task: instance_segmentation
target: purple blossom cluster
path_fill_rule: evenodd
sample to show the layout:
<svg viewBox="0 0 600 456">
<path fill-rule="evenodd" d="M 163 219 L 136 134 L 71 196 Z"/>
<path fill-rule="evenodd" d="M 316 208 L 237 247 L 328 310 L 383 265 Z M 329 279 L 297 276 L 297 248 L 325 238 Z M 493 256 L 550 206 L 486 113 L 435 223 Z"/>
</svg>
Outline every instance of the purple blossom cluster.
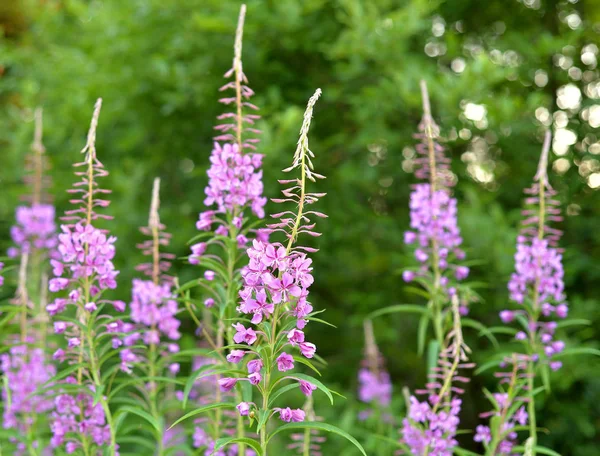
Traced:
<svg viewBox="0 0 600 456">
<path fill-rule="evenodd" d="M 252 323 L 257 324 L 271 317 L 275 309 L 275 305 L 291 305 L 290 312 L 297 320 L 296 328 L 303 329 L 308 322 L 305 318 L 313 309 L 312 305 L 307 300 L 309 287 L 314 281 L 312 274 L 312 261 L 304 252 L 287 252 L 285 247 L 279 243 L 271 243 L 254 240 L 252 247 L 248 248 L 249 264 L 242 271 L 244 286 L 240 293 L 241 302 L 238 311 L 244 314 L 251 315 Z M 309 352 L 312 345 L 302 342 L 299 348 L 304 352 Z"/>
<path fill-rule="evenodd" d="M 64 311 L 69 304 L 76 305 L 91 313 L 97 309 L 99 304 L 110 301 L 98 300 L 103 290 L 116 288 L 116 278 L 119 272 L 114 267 L 112 260 L 115 254 L 114 243 L 117 239 L 113 236 L 107 236 L 105 232 L 97 229 L 90 225 L 84 225 L 78 223 L 72 228 L 62 224 L 62 233 L 58 235 L 59 240 L 58 251 L 61 258 L 51 260 L 54 278 L 49 281 L 49 291 L 56 292 L 71 288 L 68 298 L 56 298 L 54 302 L 48 304 L 47 309 L 50 315 L 55 315 Z M 89 302 L 82 292 L 82 286 L 84 281 L 91 282 Z M 120 312 L 124 309 L 124 304 L 116 300 L 113 304 Z"/>
<path fill-rule="evenodd" d="M 421 402 L 413 396 L 410 397 L 410 403 L 408 417 L 403 420 L 402 434 L 404 443 L 410 448 L 412 454 L 416 456 L 422 456 L 426 454 L 433 456 L 452 456 L 454 447 L 459 443 L 455 439 L 460 421 L 458 415 L 461 409 L 461 399 L 454 397 L 440 401 L 438 397 L 431 394 L 428 399 Z M 437 408 L 438 404 L 442 407 Z"/>
<path fill-rule="evenodd" d="M 80 442 L 81 437 L 89 439 L 98 447 L 96 454 L 100 456 L 103 452 L 100 448 L 110 442 L 110 429 L 106 422 L 105 414 L 102 407 L 99 403 L 94 405 L 93 391 L 86 393 L 81 392 L 74 396 L 70 394 L 59 394 L 55 400 L 55 411 L 51 413 L 52 421 L 51 431 L 53 435 L 50 443 L 53 449 L 65 445 L 65 449 L 68 454 L 73 453 L 82 446 Z M 68 377 L 64 383 L 75 385 L 78 381 L 73 377 Z M 70 438 L 73 433 L 78 438 Z"/>
<path fill-rule="evenodd" d="M 403 278 L 407 281 L 413 280 L 415 276 L 423 277 L 428 275 L 433 261 L 437 261 L 437 266 L 442 274 L 448 270 L 453 271 L 456 280 L 463 280 L 469 275 L 469 268 L 465 266 L 454 266 L 449 263 L 454 259 L 461 260 L 465 258 L 464 251 L 459 248 L 462 242 L 457 222 L 457 202 L 445 188 L 433 192 L 430 184 L 416 184 L 410 198 L 410 225 L 413 231 L 407 231 L 404 236 L 405 244 L 416 244 L 414 255 L 421 266 L 418 272 L 404 271 Z M 445 289 L 448 285 L 450 280 L 446 277 L 442 277 L 439 284 Z M 457 291 L 452 288 L 447 289 L 451 295 Z"/>
<path fill-rule="evenodd" d="M 366 367 L 359 369 L 358 378 L 359 385 L 358 390 L 358 396 L 360 401 L 367 403 L 375 403 L 381 406 L 385 407 L 389 406 L 391 402 L 392 388 L 391 380 L 388 372 L 380 368 L 377 373 Z"/>
<path fill-rule="evenodd" d="M 207 196 L 203 203 L 209 207 L 216 204 L 218 213 L 230 212 L 234 213 L 236 209 L 249 206 L 254 214 L 260 218 L 264 218 L 264 206 L 266 202 L 266 198 L 262 196 L 263 189 L 261 165 L 263 155 L 256 153 L 248 153 L 242 154 L 237 144 L 226 143 L 222 146 L 216 141 L 210 158 L 211 166 L 207 172 L 209 183 L 205 190 Z"/>
<path fill-rule="evenodd" d="M 313 282 L 311 261 L 304 253 L 295 251 L 290 253 L 279 243 L 264 243 L 254 239 L 253 246 L 246 251 L 250 259 L 247 267 L 242 272 L 244 286 L 240 293 L 241 301 L 237 311 L 251 316 L 252 323 L 256 325 L 269 322 L 275 318 L 277 322 L 286 316 L 296 319 L 296 327 L 286 332 L 285 343 L 276 357 L 277 369 L 281 372 L 286 372 L 294 368 L 294 357 L 282 349 L 288 346 L 297 347 L 301 354 L 307 358 L 313 358 L 316 349 L 315 345 L 305 340 L 303 329 L 309 321 L 305 318 L 312 312 L 312 306 L 307 300 L 309 287 Z M 252 358 L 247 363 L 248 376 L 244 379 L 232 378 L 223 378 L 218 381 L 222 391 L 230 391 L 239 380 L 248 381 L 254 385 L 259 385 L 263 379 L 264 362 L 253 349 L 245 350 L 237 349 L 231 351 L 227 358 L 231 363 L 238 363 L 249 354 Z M 236 344 L 246 344 L 250 346 L 256 343 L 259 337 L 266 338 L 266 334 L 260 330 L 256 331 L 251 327 L 246 327 L 241 323 L 234 323 L 235 333 L 233 339 Z M 276 410 L 283 421 L 302 421 L 305 413 L 299 409 L 280 408 Z M 302 379 L 298 379 L 300 391 L 307 396 L 311 395 L 316 386 Z M 240 404 L 239 413 L 246 416 L 250 409 Z M 289 379 L 296 379 L 293 375 Z"/>
<path fill-rule="evenodd" d="M 0 365 L 4 378 L 5 385 L 2 390 L 3 408 L 3 429 L 13 429 L 15 433 L 26 434 L 34 422 L 35 416 L 46 414 L 54 408 L 54 404 L 51 391 L 36 392 L 36 390 L 50 380 L 57 373 L 53 365 L 47 363 L 43 349 L 31 347 L 27 345 L 15 345 L 10 348 L 9 353 L 5 353 L 0 356 Z M 17 444 L 17 454 L 26 454 L 26 445 L 22 442 L 17 442 L 16 437 L 13 442 Z"/>
<path fill-rule="evenodd" d="M 11 257 L 15 257 L 21 253 L 30 253 L 32 249 L 51 251 L 57 246 L 55 215 L 55 209 L 53 205 L 49 204 L 42 204 L 38 203 L 30 206 L 18 206 L 15 213 L 16 223 L 11 229 L 11 238 L 15 245 L 9 249 L 8 254 Z"/>
<path fill-rule="evenodd" d="M 533 361 L 538 361 L 540 354 L 537 347 L 541 348 L 548 364 L 553 371 L 562 368 L 562 362 L 551 358 L 560 353 L 566 348 L 564 342 L 555 338 L 557 323 L 554 319 L 565 319 L 568 314 L 568 307 L 564 292 L 562 252 L 557 245 L 562 231 L 549 226 L 549 222 L 558 222 L 562 220 L 558 201 L 554 198 L 556 191 L 549 186 L 546 171 L 550 139 L 547 135 L 533 186 L 525 190 L 527 207 L 523 212 L 524 217 L 522 232 L 517 238 L 517 250 L 515 254 L 515 271 L 511 276 L 508 286 L 510 299 L 522 306 L 521 310 L 505 310 L 500 313 L 500 317 L 504 323 L 509 323 L 520 316 L 525 318 L 526 324 L 523 329 L 516 334 L 516 339 L 524 342 L 531 347 Z"/>
<path fill-rule="evenodd" d="M 130 374 L 132 364 L 144 361 L 145 357 L 137 352 L 139 351 L 129 347 L 136 345 L 141 340 L 146 345 L 154 344 L 163 350 L 163 356 L 179 352 L 179 344 L 172 342 L 179 340 L 181 336 L 179 329 L 181 323 L 177 317 L 178 307 L 172 288 L 172 284 L 168 282 L 158 283 L 149 280 L 133 279 L 132 300 L 130 304 L 131 314 L 131 320 L 136 324 L 116 322 L 112 324 L 116 332 L 128 334 L 121 339 L 117 337 L 113 338 L 113 346 L 116 348 L 122 345 L 127 348 L 122 349 L 120 353 L 122 370 Z M 170 372 L 176 375 L 180 367 L 178 363 L 170 363 L 169 368 Z M 161 344 L 163 338 L 168 340 Z"/>
</svg>

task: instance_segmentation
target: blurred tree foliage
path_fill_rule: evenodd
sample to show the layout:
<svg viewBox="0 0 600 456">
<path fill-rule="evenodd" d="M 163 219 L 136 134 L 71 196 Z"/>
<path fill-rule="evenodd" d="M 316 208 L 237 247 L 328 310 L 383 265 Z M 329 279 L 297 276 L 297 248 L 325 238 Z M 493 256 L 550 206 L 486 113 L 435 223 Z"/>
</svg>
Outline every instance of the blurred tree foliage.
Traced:
<svg viewBox="0 0 600 456">
<path fill-rule="evenodd" d="M 276 196 L 280 171 L 290 162 L 305 102 L 317 86 L 325 93 L 317 106 L 311 140 L 318 169 L 328 177 L 318 189 L 329 194 L 318 204 L 331 217 L 320 225 L 324 235 L 316 241 L 314 302 L 339 329 L 315 330 L 310 335 L 330 364 L 325 376 L 342 391 L 353 391 L 362 350 L 362 317 L 386 304 L 423 302 L 405 291 L 397 269 L 412 263 L 402 244 L 407 221 L 413 133 L 420 118 L 419 79 L 429 83 L 435 116 L 442 128 L 458 179 L 459 217 L 470 259 L 482 261 L 473 267 L 473 279 L 489 284 L 471 315 L 488 325 L 498 324 L 498 311 L 507 305 L 506 283 L 511 272 L 523 190 L 533 178 L 544 126 L 555 130 L 552 182 L 557 188 L 566 213 L 564 238 L 567 291 L 574 316 L 592 320 L 592 325 L 571 331 L 567 344 L 598 346 L 600 311 L 593 287 L 600 280 L 598 227 L 600 206 L 595 188 L 600 186 L 600 135 L 600 82 L 597 68 L 600 0 L 248 0 L 243 63 L 263 116 L 261 152 L 265 154 L 266 195 Z M 22 161 L 32 139 L 32 108 L 43 105 L 45 142 L 53 166 L 54 194 L 60 212 L 68 205 L 65 190 L 73 182 L 70 166 L 78 158 L 96 96 L 105 98 L 98 134 L 98 154 L 111 172 L 107 185 L 114 190 L 110 211 L 117 221 L 110 228 L 119 237 L 117 264 L 121 270 L 119 295 L 126 300 L 134 265 L 141 259 L 134 246 L 140 239 L 136 227 L 145 224 L 152 178 L 163 178 L 162 217 L 174 235 L 174 252 L 183 257 L 202 203 L 215 116 L 222 111 L 217 101 L 223 73 L 229 67 L 239 2 L 219 0 L 13 0 L 0 5 L 0 102 L 2 162 L 0 168 L 0 249 L 9 246 L 8 232 L 21 191 Z M 553 393 L 545 400 L 539 421 L 553 432 L 541 436 L 541 443 L 566 455 L 596 455 L 600 440 L 600 365 L 596 359 L 573 357 L 553 380 Z M 402 383 L 414 388 L 424 381 L 424 362 L 416 356 L 416 318 L 404 315 L 375 321 L 376 333 L 399 394 Z M 486 375 L 474 378 L 466 398 L 465 424 L 473 427 L 488 406 L 479 391 L 482 386 L 494 387 L 494 378 Z M 477 362 L 494 353 L 493 347 L 472 332 L 468 335 Z M 356 404 L 349 398 L 335 413 L 340 425 L 352 426 Z M 175 267 L 184 281 L 198 272 L 181 262 Z"/>
</svg>

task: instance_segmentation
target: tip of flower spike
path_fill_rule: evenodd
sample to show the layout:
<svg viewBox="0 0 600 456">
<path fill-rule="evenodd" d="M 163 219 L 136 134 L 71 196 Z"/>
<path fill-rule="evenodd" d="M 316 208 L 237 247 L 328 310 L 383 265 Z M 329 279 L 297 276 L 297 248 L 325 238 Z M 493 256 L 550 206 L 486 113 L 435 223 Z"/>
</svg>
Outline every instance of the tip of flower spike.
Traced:
<svg viewBox="0 0 600 456">
<path fill-rule="evenodd" d="M 95 149 L 96 133 L 100 112 L 102 105 L 102 98 L 98 98 L 95 103 L 92 117 L 85 147 L 82 149 L 81 153 L 88 153 L 93 161 L 95 158 Z"/>
<path fill-rule="evenodd" d="M 534 181 L 537 181 L 546 186 L 549 187 L 548 177 L 547 172 L 548 162 L 548 158 L 550 147 L 552 135 L 550 130 L 546 130 L 545 134 L 544 139 L 542 150 L 539 161 L 537 171 L 534 177 Z"/>
</svg>

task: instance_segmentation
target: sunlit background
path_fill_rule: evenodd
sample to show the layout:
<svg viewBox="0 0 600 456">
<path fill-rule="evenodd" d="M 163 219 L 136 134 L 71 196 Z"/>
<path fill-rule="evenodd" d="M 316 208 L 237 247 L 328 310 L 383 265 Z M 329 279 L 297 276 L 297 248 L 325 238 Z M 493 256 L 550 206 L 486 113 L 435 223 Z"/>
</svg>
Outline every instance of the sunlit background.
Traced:
<svg viewBox="0 0 600 456">
<path fill-rule="evenodd" d="M 332 408 L 317 406 L 317 412 L 350 429 L 361 406 L 352 398 L 362 354 L 362 320 L 369 312 L 393 303 L 423 303 L 422 298 L 407 291 L 397 271 L 413 262 L 401 239 L 408 222 L 408 195 L 415 155 L 413 134 L 421 116 L 419 79 L 428 81 L 434 115 L 453 163 L 460 224 L 475 280 L 489 283 L 470 315 L 487 325 L 499 324 L 498 311 L 508 306 L 506 284 L 512 268 L 522 197 L 534 174 L 545 128 L 553 130 L 550 180 L 562 202 L 567 293 L 574 317 L 590 319 L 591 325 L 570 331 L 566 344 L 598 347 L 600 259 L 600 76 L 599 72 L 600 0 L 248 0 L 244 47 L 244 67 L 263 117 L 261 151 L 265 156 L 265 194 L 276 196 L 281 171 L 291 160 L 305 102 L 318 86 L 324 93 L 315 110 L 311 139 L 317 169 L 328 177 L 318 189 L 329 193 L 318 205 L 330 218 L 319 225 L 323 234 L 316 244 L 314 303 L 337 328 L 313 329 L 310 336 L 329 363 L 325 380 L 349 397 Z M 0 2 L 0 154 L 0 250 L 10 247 L 9 231 L 21 186 L 22 164 L 32 139 L 34 107 L 44 107 L 44 140 L 53 169 L 53 195 L 60 212 L 68 206 L 65 191 L 74 180 L 69 165 L 78 160 L 95 98 L 105 98 L 98 133 L 98 153 L 111 173 L 106 185 L 114 190 L 110 211 L 116 218 L 110 230 L 118 236 L 116 265 L 122 271 L 117 296 L 127 301 L 130 283 L 140 256 L 133 246 L 140 240 L 136 227 L 145 224 L 152 178 L 158 175 L 163 180 L 162 219 L 174 236 L 173 251 L 182 258 L 187 252 L 186 242 L 195 234 L 194 222 L 202 205 L 209 156 L 223 72 L 230 67 L 239 2 L 231 0 L 16 0 Z M 565 455 L 595 456 L 600 446 L 600 364 L 596 359 L 573 357 L 553 380 L 554 392 L 543 402 L 540 422 L 552 432 L 540 436 L 541 443 Z M 416 317 L 405 315 L 375 321 L 376 335 L 394 382 L 397 407 L 402 407 L 401 386 L 419 387 L 425 379 L 424 361 L 416 354 Z M 464 426 L 473 429 L 488 406 L 480 391 L 496 382 L 488 373 L 474 378 L 465 398 Z M 494 355 L 494 348 L 474 331 L 467 335 L 477 363 Z M 186 281 L 199 273 L 181 260 L 175 270 Z M 194 343 L 193 326 L 187 322 L 186 343 Z M 328 454 L 353 454 L 334 447 Z"/>
</svg>

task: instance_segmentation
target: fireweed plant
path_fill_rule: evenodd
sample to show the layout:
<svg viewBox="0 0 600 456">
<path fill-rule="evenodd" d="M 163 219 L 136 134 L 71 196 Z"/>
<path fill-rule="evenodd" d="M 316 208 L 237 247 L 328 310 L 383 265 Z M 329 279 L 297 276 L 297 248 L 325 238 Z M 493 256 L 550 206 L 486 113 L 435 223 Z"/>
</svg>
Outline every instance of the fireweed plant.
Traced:
<svg viewBox="0 0 600 456">
<path fill-rule="evenodd" d="M 51 260 L 54 278 L 49 280 L 49 291 L 62 294 L 45 307 L 53 320 L 55 333 L 65 335 L 66 343 L 54 353 L 53 358 L 62 364 L 66 363 L 70 366 L 61 370 L 60 377 L 64 379 L 54 385 L 56 393 L 55 408 L 51 415 L 52 448 L 64 447 L 67 453 L 79 451 L 86 455 L 107 454 L 117 456 L 116 429 L 106 392 L 110 370 L 103 372 L 103 368 L 116 353 L 113 347 L 113 325 L 118 323 L 117 319 L 102 312 L 108 303 L 119 312 L 124 312 L 125 302 L 108 300 L 103 297 L 104 291 L 116 288 L 117 271 L 112 262 L 115 252 L 115 238 L 96 226 L 103 219 L 111 219 L 106 215 L 97 213 L 95 209 L 108 207 L 109 201 L 102 196 L 110 192 L 99 187 L 98 179 L 109 175 L 97 156 L 95 144 L 96 132 L 102 101 L 97 99 L 85 147 L 81 150 L 85 160 L 74 165 L 77 169 L 75 175 L 81 179 L 69 192 L 74 195 L 71 202 L 76 208 L 67 211 L 62 219 L 66 224 L 61 225 L 58 248 L 60 259 Z"/>
<path fill-rule="evenodd" d="M 3 425 L 7 439 L 14 447 L 14 454 L 38 454 L 43 450 L 48 433 L 48 426 L 45 417 L 54 405 L 50 392 L 35 394 L 38 387 L 44 384 L 55 375 L 55 367 L 50 363 L 45 350 L 47 327 L 47 319 L 44 309 L 47 296 L 46 292 L 50 257 L 56 254 L 55 248 L 57 243 L 54 209 L 46 192 L 49 182 L 46 172 L 48 165 L 42 140 L 42 110 L 37 108 L 34 117 L 35 122 L 34 137 L 30 154 L 26 157 L 24 182 L 29 190 L 24 199 L 26 203 L 17 207 L 15 217 L 17 222 L 11 229 L 12 246 L 8 253 L 9 257 L 19 258 L 18 283 L 15 296 L 9 305 L 0 307 L 3 316 L 0 326 L 3 332 L 11 334 L 4 343 L 8 345 L 8 352 L 0 356 L 0 366 L 4 379 L 2 391 L 3 411 Z M 4 325 L 17 322 L 18 330 L 14 331 Z"/>
<path fill-rule="evenodd" d="M 246 249 L 253 238 L 263 241 L 268 240 L 268 230 L 255 230 L 256 220 L 252 218 L 264 219 L 264 206 L 267 200 L 263 195 L 262 170 L 262 154 L 256 152 L 259 130 L 253 126 L 260 117 L 255 112 L 259 109 L 249 101 L 254 94 L 243 71 L 242 60 L 242 43 L 246 6 L 241 5 L 234 45 L 233 67 L 225 73 L 225 78 L 232 79 L 219 89 L 232 94 L 218 101 L 233 109 L 218 116 L 218 120 L 224 122 L 215 127 L 218 132 L 210 158 L 211 165 L 207 173 L 209 178 L 204 204 L 208 209 L 200 213 L 196 227 L 201 233 L 192 240 L 191 254 L 188 259 L 190 264 L 200 266 L 204 271 L 202 277 L 182 286 L 179 291 L 183 292 L 196 285 L 201 287 L 205 295 L 199 303 L 188 296 L 182 299 L 196 324 L 205 344 L 215 350 L 211 362 L 203 362 L 201 367 L 192 374 L 185 389 L 183 400 L 185 406 L 195 381 L 213 381 L 212 401 L 219 403 L 224 399 L 224 393 L 218 383 L 220 370 L 229 370 L 229 362 L 222 352 L 224 346 L 234 343 L 235 332 L 230 324 L 235 315 L 239 292 L 242 288 L 242 269 L 247 263 Z M 194 435 L 194 446 L 212 449 L 217 439 L 230 432 L 231 419 L 228 412 L 218 408 L 210 413 L 210 419 L 198 419 Z M 242 418 L 233 416 L 239 443 L 234 450 L 243 455 L 247 453 L 243 442 L 245 431 Z"/>
<path fill-rule="evenodd" d="M 315 172 L 312 160 L 314 156 L 308 145 L 308 135 L 314 106 L 321 93 L 319 88 L 308 103 L 292 165 L 283 172 L 299 171 L 300 177 L 279 181 L 288 187 L 282 191 L 283 198 L 273 199 L 277 203 L 294 203 L 296 211 L 286 210 L 272 215 L 278 222 L 266 225 L 272 235 L 285 235 L 285 242 L 255 239 L 247 250 L 248 264 L 242 270 L 243 286 L 239 293 L 238 318 L 232 322 L 233 343 L 224 347 L 228 352 L 226 360 L 236 368 L 231 368 L 217 381 L 221 390 L 226 393 L 239 388 L 243 399 L 237 405 L 229 403 L 214 404 L 190 412 L 176 423 L 212 408 L 235 407 L 247 425 L 255 429 L 259 439 L 235 436 L 218 439 L 214 446 L 214 452 L 231 444 L 243 443 L 260 455 L 266 455 L 269 442 L 278 433 L 288 429 L 314 429 L 337 433 L 348 439 L 365 454 L 360 445 L 355 439 L 337 427 L 316 421 L 305 422 L 306 413 L 303 409 L 277 405 L 277 399 L 292 389 L 298 389 L 309 398 L 317 388 L 322 390 L 333 404 L 333 393 L 316 378 L 294 371 L 299 363 L 319 372 L 310 360 L 315 357 L 316 347 L 306 339 L 304 329 L 311 320 L 322 321 L 314 316 L 313 305 L 308 301 L 309 287 L 314 281 L 309 253 L 317 252 L 315 248 L 297 245 L 298 237 L 302 234 L 318 237 L 313 219 L 326 215 L 309 208 L 325 194 L 307 192 L 307 183 L 325 177 Z M 312 434 L 308 433 L 304 435 L 308 440 Z M 276 421 L 289 424 L 276 425 Z"/>
<path fill-rule="evenodd" d="M 154 446 L 157 456 L 163 456 L 171 443 L 176 440 L 174 434 L 166 435 L 165 416 L 178 402 L 172 387 L 178 383 L 176 377 L 181 367 L 175 358 L 180 351 L 178 340 L 181 338 L 178 304 L 174 290 L 174 278 L 167 274 L 175 255 L 162 251 L 169 246 L 171 235 L 165 231 L 166 227 L 161 223 L 159 215 L 160 197 L 160 179 L 155 178 L 153 186 L 148 225 L 140 228 L 141 233 L 148 238 L 137 246 L 143 254 L 150 257 L 149 262 L 138 265 L 135 269 L 145 275 L 145 279 L 137 278 L 133 279 L 131 301 L 128 307 L 130 321 L 115 321 L 110 324 L 110 332 L 125 334 L 122 338 L 117 335 L 113 338 L 113 348 L 120 348 L 121 370 L 131 375 L 131 379 L 123 381 L 110 391 L 109 397 L 124 404 L 118 411 L 133 414 L 145 419 L 152 424 L 152 431 L 155 437 Z M 125 399 L 116 396 L 120 390 L 126 390 L 129 396 Z M 129 434 L 124 427 L 120 432 Z M 121 440 L 127 442 L 127 436 Z"/>
<path fill-rule="evenodd" d="M 563 367 L 559 358 L 566 355 L 565 344 L 556 334 L 557 328 L 575 323 L 564 321 L 569 313 L 564 292 L 562 250 L 557 245 L 562 232 L 549 224 L 562 221 L 559 208 L 560 202 L 555 199 L 556 192 L 550 185 L 547 172 L 551 135 L 547 131 L 533 185 L 524 191 L 526 198 L 521 231 L 517 239 L 517 250 L 515 256 L 515 271 L 508 282 L 509 298 L 518 308 L 501 311 L 500 318 L 504 324 L 517 323 L 520 329 L 514 331 L 514 337 L 522 346 L 521 350 L 505 357 L 500 364 L 501 370 L 494 374 L 500 379 L 500 390 L 493 394 L 485 391 L 493 407 L 493 411 L 482 414 L 482 418 L 489 418 L 489 424 L 477 426 L 474 439 L 484 445 L 486 455 L 508 455 L 524 449 L 518 446 L 518 431 L 528 431 L 526 445 L 530 454 L 535 455 L 538 450 L 545 454 L 547 450 L 537 445 L 537 423 L 535 399 L 538 394 L 549 389 L 549 370 L 556 371 Z M 541 379 L 542 386 L 535 387 Z"/>
<path fill-rule="evenodd" d="M 423 116 L 415 136 L 419 141 L 416 146 L 417 155 L 414 161 L 415 176 L 424 182 L 413 185 L 410 197 L 410 230 L 404 233 L 405 244 L 409 245 L 419 266 L 405 268 L 402 274 L 404 282 L 419 284 L 421 288 L 409 286 L 408 290 L 428 298 L 427 307 L 408 305 L 397 305 L 382 309 L 373 313 L 370 318 L 388 313 L 399 312 L 413 312 L 421 314 L 418 338 L 418 353 L 422 354 L 425 347 L 429 324 L 433 327 L 434 339 L 429 345 L 429 351 L 434 354 L 431 358 L 436 359 L 435 354 L 445 350 L 446 335 L 453 324 L 451 301 L 453 296 L 458 296 L 461 315 L 468 315 L 468 304 L 478 298 L 466 284 L 460 284 L 469 276 L 469 267 L 464 264 L 465 253 L 460 246 L 463 242 L 457 220 L 457 200 L 451 195 L 451 188 L 456 184 L 456 178 L 450 169 L 450 159 L 444 155 L 444 148 L 439 142 L 440 129 L 432 117 L 428 92 L 425 82 L 421 80 L 421 89 L 423 104 Z"/>
</svg>

